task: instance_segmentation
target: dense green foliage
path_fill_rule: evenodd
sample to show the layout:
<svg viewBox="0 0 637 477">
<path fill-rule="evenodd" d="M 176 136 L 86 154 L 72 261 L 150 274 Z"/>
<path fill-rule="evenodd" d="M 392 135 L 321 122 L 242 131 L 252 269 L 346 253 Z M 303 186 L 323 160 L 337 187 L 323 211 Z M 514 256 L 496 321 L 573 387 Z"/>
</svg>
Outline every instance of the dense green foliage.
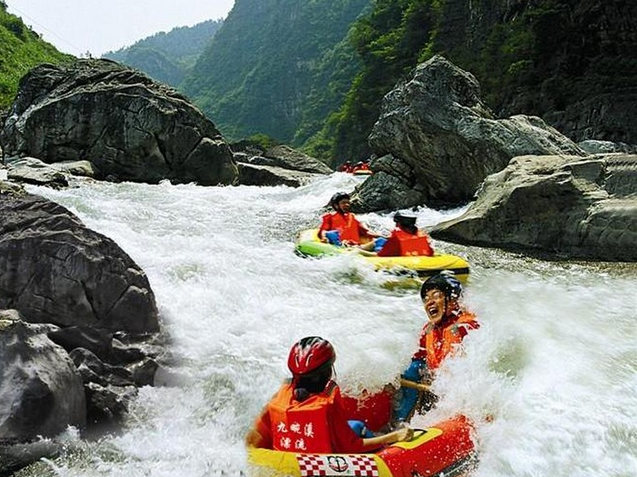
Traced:
<svg viewBox="0 0 637 477">
<path fill-rule="evenodd" d="M 153 78 L 176 87 L 182 82 L 186 74 L 190 70 L 205 47 L 212 39 L 223 23 L 223 20 L 211 20 L 189 27 L 177 27 L 168 32 L 161 32 L 137 42 L 131 46 L 112 52 L 107 53 L 102 57 L 109 58 L 145 72 Z"/>
<path fill-rule="evenodd" d="M 20 78 L 33 67 L 42 63 L 58 63 L 69 60 L 73 57 L 61 53 L 48 43 L 42 40 L 39 35 L 24 24 L 20 18 L 8 13 L 5 3 L 0 2 L 0 49 L 1 53 L 0 58 L 0 110 L 8 108 L 14 99 Z"/>
<path fill-rule="evenodd" d="M 363 63 L 363 67 L 356 78 L 340 111 L 332 116 L 326 126 L 323 134 L 333 139 L 330 156 L 353 160 L 367 155 L 366 139 L 374 123 L 379 117 L 380 99 L 414 66 L 429 43 L 435 20 L 439 12 L 439 2 L 406 0 L 376 0 L 371 14 L 357 22 L 353 29 L 352 38 L 356 49 Z"/>
<path fill-rule="evenodd" d="M 322 127 L 324 117 L 338 108 L 359 66 L 351 46 L 345 40 L 352 23 L 370 4 L 372 0 L 238 0 L 223 26 L 201 56 L 184 85 L 184 90 L 218 126 L 225 136 L 236 139 L 258 133 L 266 134 L 280 141 L 299 145 Z"/>
<path fill-rule="evenodd" d="M 504 0 L 375 0 L 372 13 L 355 25 L 353 38 L 363 66 L 347 96 L 345 104 L 326 124 L 319 137 L 329 138 L 324 147 L 330 150 L 333 157 L 355 157 L 366 153 L 366 138 L 379 115 L 382 98 L 412 67 L 439 52 L 460 67 L 475 74 L 481 84 L 487 103 L 498 113 L 504 115 L 519 113 L 543 115 L 562 110 L 567 105 L 597 94 L 635 86 L 637 74 L 637 47 L 634 34 L 636 7 L 621 1 L 535 0 L 512 2 Z"/>
</svg>

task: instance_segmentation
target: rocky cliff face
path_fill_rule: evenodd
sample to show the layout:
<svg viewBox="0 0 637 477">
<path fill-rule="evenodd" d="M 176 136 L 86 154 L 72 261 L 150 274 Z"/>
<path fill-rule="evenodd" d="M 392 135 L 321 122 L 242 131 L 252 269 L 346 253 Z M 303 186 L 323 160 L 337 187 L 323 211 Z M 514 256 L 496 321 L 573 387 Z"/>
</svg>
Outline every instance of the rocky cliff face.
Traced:
<svg viewBox="0 0 637 477">
<path fill-rule="evenodd" d="M 447 57 L 463 68 L 475 74 L 484 86 L 490 104 L 499 115 L 526 114 L 538 115 L 573 140 L 599 139 L 637 144 L 637 3 L 620 0 L 566 0 L 492 0 L 488 1 L 448 0 L 441 8 L 433 51 L 443 51 Z"/>
<path fill-rule="evenodd" d="M 184 97 L 174 90 L 152 80 L 143 74 L 108 60 L 79 60 L 70 66 L 43 65 L 33 69 L 21 80 L 19 93 L 0 133 L 0 141 L 3 145 L 5 158 L 32 156 L 49 163 L 80 160 L 88 160 L 95 165 L 101 177 L 122 180 L 155 183 L 167 178 L 175 182 L 196 182 L 202 185 L 230 184 L 234 182 L 238 174 L 229 146 L 214 125 Z"/>
<path fill-rule="evenodd" d="M 503 169 L 513 157 L 528 154 L 561 154 L 586 155 L 577 145 L 543 122 L 540 118 L 520 115 L 505 119 L 495 119 L 482 100 L 479 85 L 474 76 L 454 65 L 441 56 L 436 56 L 417 67 L 409 78 L 385 96 L 381 116 L 375 125 L 369 139 L 370 147 L 380 158 L 371 162 L 371 167 L 376 173 L 360 187 L 354 201 L 357 210 L 374 210 L 407 207 L 425 203 L 430 206 L 447 205 L 456 206 L 470 201 L 481 183 L 488 175 Z M 405 193 L 376 193 L 389 189 L 399 189 Z"/>
</svg>

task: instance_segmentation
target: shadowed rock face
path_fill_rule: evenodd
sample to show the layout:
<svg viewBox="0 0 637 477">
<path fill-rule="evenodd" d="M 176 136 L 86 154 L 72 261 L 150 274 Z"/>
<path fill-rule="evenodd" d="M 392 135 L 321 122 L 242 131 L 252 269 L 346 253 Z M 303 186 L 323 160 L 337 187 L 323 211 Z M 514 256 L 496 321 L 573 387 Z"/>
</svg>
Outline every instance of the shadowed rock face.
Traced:
<svg viewBox="0 0 637 477">
<path fill-rule="evenodd" d="M 238 152 L 233 155 L 238 164 L 239 174 L 238 183 L 242 185 L 259 185 L 270 186 L 285 185 L 293 187 L 298 187 L 307 183 L 314 179 L 320 174 L 329 174 L 333 171 L 326 165 L 320 161 L 288 146 L 279 145 L 262 152 L 254 148 L 246 148 L 246 152 Z"/>
<path fill-rule="evenodd" d="M 2 365 L 0 376 L 0 443 L 25 441 L 38 436 L 52 437 L 62 432 L 70 425 L 82 428 L 86 422 L 86 407 L 83 385 L 78 372 L 67 353 L 48 339 L 47 333 L 56 327 L 48 325 L 33 325 L 21 321 L 18 314 L 0 310 L 0 361 Z M 4 470 L 0 461 L 0 471 Z"/>
<path fill-rule="evenodd" d="M 369 137 L 370 146 L 379 159 L 372 161 L 371 168 L 376 172 L 385 173 L 365 182 L 357 191 L 354 203 L 356 209 L 365 211 L 406 207 L 421 204 L 440 206 L 456 206 L 470 201 L 480 184 L 488 175 L 503 169 L 513 157 L 529 154 L 560 154 L 583 155 L 587 154 L 574 143 L 536 117 L 516 116 L 506 119 L 496 119 L 482 101 L 478 82 L 472 75 L 458 68 L 439 55 L 418 66 L 408 80 L 400 84 L 384 98 L 382 112 Z M 380 194 L 379 190 L 388 188 L 386 181 L 402 184 L 404 191 L 397 196 Z M 400 197 L 408 197 L 407 202 L 401 202 Z"/>
<path fill-rule="evenodd" d="M 487 179 L 475 202 L 465 214 L 458 218 L 438 225 L 430 232 L 433 237 L 460 243 L 498 247 L 511 250 L 534 250 L 543 254 L 596 260 L 637 261 L 637 155 L 611 154 L 582 158 L 571 156 L 527 156 L 514 158 L 507 168 Z"/>
<path fill-rule="evenodd" d="M 176 182 L 196 182 L 203 185 L 233 184 L 238 173 L 228 145 L 214 125 L 183 96 L 174 90 L 152 80 L 143 74 L 107 60 L 78 60 L 70 66 L 43 65 L 32 70 L 22 79 L 18 95 L 0 134 L 5 156 L 32 156 L 49 163 L 84 160 L 92 162 L 103 178 L 154 183 L 166 178 Z"/>
<path fill-rule="evenodd" d="M 269 163 L 262 163 L 265 165 L 270 165 L 303 172 L 319 174 L 329 174 L 333 172 L 330 167 L 318 160 L 299 151 L 297 151 L 288 146 L 282 145 L 277 145 L 265 151 L 263 155 L 264 159 L 270 159 Z"/>
<path fill-rule="evenodd" d="M 136 333 L 154 332 L 159 329 L 155 299 L 145 273 L 110 239 L 85 227 L 80 220 L 63 207 L 38 196 L 3 191 L 0 195 L 0 268 L 0 308 L 18 309 L 26 321 L 36 323 L 49 323 L 61 326 L 85 325 L 109 330 Z"/>
<path fill-rule="evenodd" d="M 154 295 L 143 271 L 110 239 L 85 227 L 78 218 L 63 207 L 38 196 L 28 194 L 18 186 L 0 180 L 0 345 L 0 475 L 8 468 L 19 467 L 56 449 L 3 445 L 15 442 L 28 442 L 40 435 L 52 435 L 63 431 L 67 425 L 117 425 L 140 386 L 152 385 L 163 345 Z M 76 403 L 81 409 L 81 415 L 75 413 Z M 11 323 L 2 325 L 2 319 Z"/>
<path fill-rule="evenodd" d="M 299 187 L 310 182 L 318 177 L 318 174 L 282 168 L 282 167 L 259 165 L 251 163 L 238 163 L 239 175 L 239 183 L 242 185 L 273 186 L 284 185 L 292 187 Z"/>
</svg>

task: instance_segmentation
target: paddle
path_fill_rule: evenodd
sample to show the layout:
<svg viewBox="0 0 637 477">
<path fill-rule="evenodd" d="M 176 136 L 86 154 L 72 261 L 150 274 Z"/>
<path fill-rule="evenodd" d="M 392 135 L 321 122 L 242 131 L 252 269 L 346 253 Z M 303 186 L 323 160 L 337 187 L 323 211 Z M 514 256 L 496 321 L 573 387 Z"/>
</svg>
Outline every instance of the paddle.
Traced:
<svg viewBox="0 0 637 477">
<path fill-rule="evenodd" d="M 422 392 L 430 392 L 431 390 L 431 385 L 421 383 L 409 380 L 404 378 L 400 378 L 400 383 L 402 387 L 410 388 L 415 389 Z"/>
</svg>

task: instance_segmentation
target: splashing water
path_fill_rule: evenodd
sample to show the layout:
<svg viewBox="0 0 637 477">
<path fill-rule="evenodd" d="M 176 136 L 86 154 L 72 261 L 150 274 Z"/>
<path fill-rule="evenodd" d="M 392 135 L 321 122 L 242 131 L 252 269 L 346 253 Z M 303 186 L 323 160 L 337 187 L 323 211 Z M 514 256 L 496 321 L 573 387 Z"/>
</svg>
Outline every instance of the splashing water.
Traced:
<svg viewBox="0 0 637 477">
<path fill-rule="evenodd" d="M 94 183 L 62 191 L 33 187 L 29 189 L 69 208 L 91 228 L 114 239 L 146 272 L 155 292 L 163 324 L 171 337 L 170 359 L 158 378 L 163 385 L 142 388 L 121 433 L 86 442 L 70 431 L 62 456 L 19 472 L 25 476 L 96 477 L 100 476 L 195 477 L 245 474 L 247 463 L 242 439 L 256 415 L 287 374 L 285 362 L 290 345 L 304 335 L 323 335 L 336 347 L 338 381 L 345 390 L 377 389 L 395 380 L 414 352 L 425 317 L 416 288 L 385 288 L 387 276 L 374 272 L 366 263 L 347 256 L 314 261 L 293 254 L 295 233 L 317 225 L 321 209 L 336 190 L 351 190 L 358 180 L 350 175 L 337 173 L 301 188 L 217 187 Z M 475 477 L 521 476 L 588 477 L 637 475 L 637 298 L 637 268 L 630 264 L 594 264 L 543 262 L 499 251 L 464 247 L 433 241 L 438 250 L 467 257 L 473 268 L 465 299 L 483 325 L 465 340 L 465 355 L 446 361 L 434 388 L 442 397 L 436 410 L 415 420 L 425 426 L 460 411 L 475 420 L 480 459 Z M 419 225 L 428 226 L 461 213 L 463 209 L 445 212 L 419 209 Z M 391 215 L 367 214 L 360 218 L 375 230 L 392 228 Z"/>
</svg>

